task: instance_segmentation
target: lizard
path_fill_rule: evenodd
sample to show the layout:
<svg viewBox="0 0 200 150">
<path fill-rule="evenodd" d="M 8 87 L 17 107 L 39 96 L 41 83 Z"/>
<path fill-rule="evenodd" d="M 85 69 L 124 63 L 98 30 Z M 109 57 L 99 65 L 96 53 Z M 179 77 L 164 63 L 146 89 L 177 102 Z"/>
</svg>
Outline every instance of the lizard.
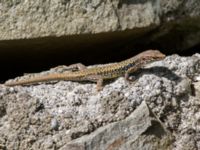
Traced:
<svg viewBox="0 0 200 150">
<path fill-rule="evenodd" d="M 166 55 L 157 50 L 147 50 L 145 51 L 140 53 L 130 58 L 117 63 L 104 65 L 91 68 L 87 68 L 87 67 L 80 63 L 70 65 L 69 68 L 70 68 L 75 71 L 73 71 L 60 73 L 51 73 L 47 75 L 38 76 L 32 77 L 28 79 L 24 79 L 15 81 L 16 80 L 10 80 L 5 82 L 4 85 L 8 86 L 27 85 L 42 82 L 62 80 L 71 81 L 89 81 L 96 82 L 97 84 L 96 88 L 98 92 L 99 91 L 103 89 L 103 82 L 104 80 L 113 79 L 122 76 L 124 76 L 127 81 L 130 81 L 129 77 L 130 73 L 134 73 L 135 72 L 140 68 L 142 68 L 145 64 L 163 59 L 167 56 Z"/>
</svg>

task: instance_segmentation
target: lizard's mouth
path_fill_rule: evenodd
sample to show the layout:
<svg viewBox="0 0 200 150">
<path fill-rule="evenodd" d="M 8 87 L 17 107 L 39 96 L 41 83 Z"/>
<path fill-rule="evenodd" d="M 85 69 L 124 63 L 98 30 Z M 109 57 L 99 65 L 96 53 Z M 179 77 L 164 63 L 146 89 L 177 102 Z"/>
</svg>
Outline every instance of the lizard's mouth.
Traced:
<svg viewBox="0 0 200 150">
<path fill-rule="evenodd" d="M 159 56 L 160 59 L 164 59 L 166 56 L 166 55 L 161 53 Z"/>
</svg>

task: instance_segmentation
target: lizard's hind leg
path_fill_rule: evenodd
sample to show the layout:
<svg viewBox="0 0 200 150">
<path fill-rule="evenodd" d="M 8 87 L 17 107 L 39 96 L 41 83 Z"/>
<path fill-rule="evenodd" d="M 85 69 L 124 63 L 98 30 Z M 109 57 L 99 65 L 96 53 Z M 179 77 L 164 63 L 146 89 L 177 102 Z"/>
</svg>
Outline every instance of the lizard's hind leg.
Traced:
<svg viewBox="0 0 200 150">
<path fill-rule="evenodd" d="M 82 70 L 87 69 L 87 67 L 81 63 L 78 63 L 74 64 L 67 66 L 67 69 L 73 71 L 78 71 Z"/>
<path fill-rule="evenodd" d="M 103 79 L 101 78 L 97 80 L 97 83 L 96 90 L 99 91 L 103 90 Z"/>
<path fill-rule="evenodd" d="M 87 68 L 86 66 L 80 63 L 75 63 L 77 64 L 73 64 L 68 66 L 64 65 L 60 65 L 56 67 L 52 68 L 51 69 L 51 70 L 55 70 L 57 72 L 62 73 L 66 71 L 73 71 L 71 72 L 83 70 Z"/>
<path fill-rule="evenodd" d="M 101 91 L 103 88 L 103 80 L 102 76 L 98 75 L 91 75 L 87 77 L 87 80 L 90 81 L 98 83 L 96 85 L 96 89 L 97 91 Z"/>
</svg>

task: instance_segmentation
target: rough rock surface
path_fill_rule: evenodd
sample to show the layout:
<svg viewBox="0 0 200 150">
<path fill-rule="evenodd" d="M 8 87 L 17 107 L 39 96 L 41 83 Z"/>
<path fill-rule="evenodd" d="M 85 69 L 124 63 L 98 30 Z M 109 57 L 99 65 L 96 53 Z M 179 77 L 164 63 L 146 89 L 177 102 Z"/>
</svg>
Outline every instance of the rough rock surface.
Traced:
<svg viewBox="0 0 200 150">
<path fill-rule="evenodd" d="M 197 0 L 184 1 L 178 0 L 144 0 L 140 2 L 135 0 L 119 0 L 111 1 L 97 0 L 87 1 L 74 0 L 70 1 L 64 0 L 50 1 L 36 0 L 33 2 L 25 0 L 11 1 L 3 1 L 0 2 L 0 12 L 1 16 L 0 29 L 0 39 L 13 39 L 30 38 L 48 36 L 58 36 L 75 34 L 94 33 L 108 32 L 115 31 L 124 30 L 142 27 L 149 27 L 152 25 L 159 25 L 163 20 L 170 21 L 182 17 L 195 17 L 200 15 L 200 2 Z"/>
<path fill-rule="evenodd" d="M 110 150 L 119 149 L 149 149 L 160 149 L 189 150 L 200 149 L 200 145 L 199 141 L 200 131 L 199 121 L 200 117 L 199 111 L 200 101 L 200 83 L 199 79 L 200 69 L 200 55 L 196 54 L 190 57 L 181 57 L 177 55 L 168 56 L 164 60 L 152 63 L 134 74 L 137 79 L 134 83 L 126 83 L 122 77 L 112 82 L 106 84 L 103 91 L 97 93 L 95 89 L 96 85 L 92 83 L 83 83 L 62 81 L 54 83 L 45 83 L 36 85 L 28 86 L 5 87 L 4 85 L 0 85 L 0 148 L 5 149 L 72 149 L 85 149 L 89 150 L 98 149 L 106 149 Z M 50 71 L 59 71 L 59 69 L 54 69 Z"/>
<path fill-rule="evenodd" d="M 103 127 L 101 127 L 96 131 L 90 135 L 87 135 L 82 137 L 67 144 L 62 148 L 63 150 L 68 149 L 78 149 L 76 150 L 82 149 L 99 150 L 103 150 L 107 149 L 108 150 L 119 149 L 123 150 L 136 149 L 170 149 L 172 146 L 169 145 L 172 143 L 172 138 L 168 132 L 166 130 L 161 123 L 150 111 L 148 107 L 145 102 L 144 100 L 141 105 L 128 117 L 122 121 L 121 121 L 114 123 L 109 124 Z"/>
<path fill-rule="evenodd" d="M 21 39 L 29 39 L 45 37 L 56 37 L 72 35 L 94 34 L 99 33 L 110 33 L 119 31 L 132 30 L 137 32 L 131 32 L 128 34 L 137 37 L 142 34 L 148 34 L 150 30 L 153 35 L 151 35 L 151 43 L 152 41 L 164 44 L 164 40 L 169 40 L 169 34 L 173 36 L 176 41 L 178 47 L 184 49 L 194 46 L 200 42 L 199 35 L 200 0 L 194 0 L 187 1 L 177 0 L 145 0 L 141 1 L 133 0 L 116 0 L 112 1 L 98 0 L 87 0 L 83 1 L 77 0 L 55 0 L 51 1 L 35 0 L 34 2 L 25 0 L 10 1 L 4 0 L 0 2 L 0 40 Z M 5 40 L 1 46 L 5 48 L 8 45 L 4 45 Z M 155 30 L 157 31 L 152 31 L 155 27 L 162 27 Z M 125 38 L 130 38 L 125 33 Z M 180 36 L 185 36 L 180 40 Z M 113 35 L 116 38 L 120 38 L 115 35 Z M 108 34 L 107 38 L 112 35 Z M 173 34 L 175 30 L 176 34 Z M 35 42 L 39 44 L 39 41 Z M 42 43 L 46 41 L 45 39 Z M 22 40 L 22 44 L 24 44 Z"/>
</svg>

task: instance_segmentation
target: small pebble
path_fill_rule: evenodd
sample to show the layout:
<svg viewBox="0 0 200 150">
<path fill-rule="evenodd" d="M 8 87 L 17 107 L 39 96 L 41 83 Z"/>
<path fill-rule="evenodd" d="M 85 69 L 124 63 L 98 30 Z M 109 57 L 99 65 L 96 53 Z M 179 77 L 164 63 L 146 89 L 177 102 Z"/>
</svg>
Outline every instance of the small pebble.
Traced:
<svg viewBox="0 0 200 150">
<path fill-rule="evenodd" d="M 57 120 L 58 119 L 53 118 L 51 121 L 51 129 L 56 130 L 58 130 L 59 124 Z"/>
</svg>

